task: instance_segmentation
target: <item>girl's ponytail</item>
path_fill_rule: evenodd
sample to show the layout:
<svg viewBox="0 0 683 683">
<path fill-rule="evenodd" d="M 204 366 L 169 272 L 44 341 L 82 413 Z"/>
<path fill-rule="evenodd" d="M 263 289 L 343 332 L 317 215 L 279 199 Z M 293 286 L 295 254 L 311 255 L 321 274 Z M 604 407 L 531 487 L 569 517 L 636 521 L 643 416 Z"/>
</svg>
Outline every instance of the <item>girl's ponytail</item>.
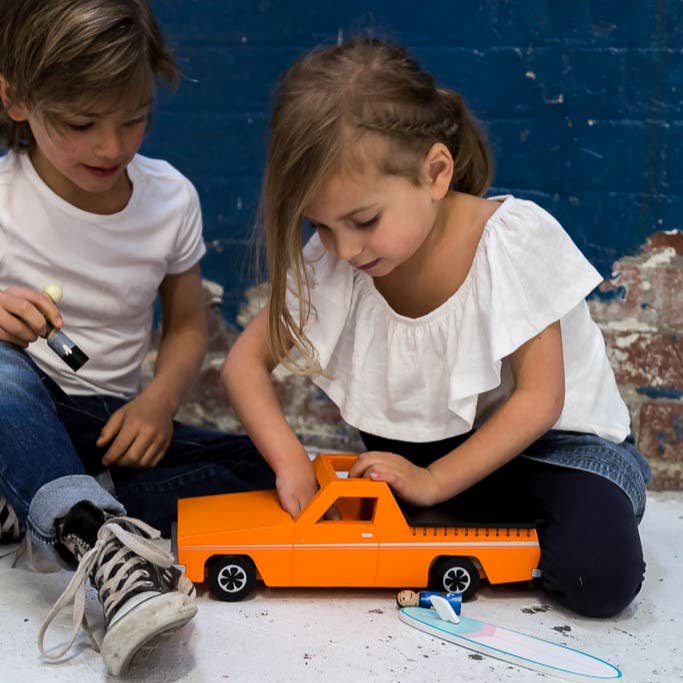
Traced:
<svg viewBox="0 0 683 683">
<path fill-rule="evenodd" d="M 446 89 L 437 89 L 439 99 L 442 104 L 444 120 L 444 141 L 453 156 L 454 162 L 453 188 L 461 192 L 481 196 L 489 186 L 493 173 L 492 162 L 488 147 L 479 126 L 459 93 Z"/>
</svg>

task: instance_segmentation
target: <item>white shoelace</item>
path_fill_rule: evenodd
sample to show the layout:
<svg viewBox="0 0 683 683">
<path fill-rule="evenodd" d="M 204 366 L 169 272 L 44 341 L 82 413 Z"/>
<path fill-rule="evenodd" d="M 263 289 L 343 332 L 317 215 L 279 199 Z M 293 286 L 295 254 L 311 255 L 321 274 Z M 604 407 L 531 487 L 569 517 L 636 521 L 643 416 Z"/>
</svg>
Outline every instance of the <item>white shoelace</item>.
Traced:
<svg viewBox="0 0 683 683">
<path fill-rule="evenodd" d="M 160 537 L 159 531 L 137 519 L 126 517 L 114 517 L 107 520 L 98 531 L 96 544 L 83 555 L 72 579 L 47 616 L 39 632 L 38 643 L 41 654 L 49 660 L 60 660 L 73 645 L 81 626 L 86 631 L 95 650 L 100 651 L 100 645 L 92 632 L 85 616 L 85 582 L 94 570 L 93 581 L 103 602 L 106 623 L 119 605 L 126 600 L 132 590 L 142 587 L 155 590 L 154 584 L 150 579 L 148 570 L 143 567 L 146 561 L 163 568 L 170 568 L 174 563 L 174 558 L 154 541 Z M 55 652 L 45 652 L 44 637 L 55 616 L 73 601 L 72 630 L 67 644 Z M 146 536 L 125 529 L 121 524 L 141 530 Z M 112 544 L 120 545 L 120 548 L 112 553 Z M 106 552 L 113 554 L 102 561 Z"/>
</svg>

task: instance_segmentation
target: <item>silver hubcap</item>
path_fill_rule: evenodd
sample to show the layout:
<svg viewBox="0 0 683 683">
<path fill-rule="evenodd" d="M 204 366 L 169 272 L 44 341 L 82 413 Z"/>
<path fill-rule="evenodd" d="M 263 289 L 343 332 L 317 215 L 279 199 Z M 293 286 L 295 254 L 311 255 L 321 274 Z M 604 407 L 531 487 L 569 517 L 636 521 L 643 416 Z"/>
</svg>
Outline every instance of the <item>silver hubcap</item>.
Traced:
<svg viewBox="0 0 683 683">
<path fill-rule="evenodd" d="M 235 565 L 227 565 L 220 570 L 217 577 L 218 584 L 223 591 L 227 593 L 234 593 L 242 589 L 245 585 L 247 581 L 247 577 L 246 573 L 242 567 Z"/>
<path fill-rule="evenodd" d="M 464 569 L 460 567 L 454 567 L 449 569 L 444 573 L 443 580 L 443 584 L 445 589 L 450 592 L 457 592 L 464 593 L 471 584 L 471 578 L 468 572 Z"/>
</svg>

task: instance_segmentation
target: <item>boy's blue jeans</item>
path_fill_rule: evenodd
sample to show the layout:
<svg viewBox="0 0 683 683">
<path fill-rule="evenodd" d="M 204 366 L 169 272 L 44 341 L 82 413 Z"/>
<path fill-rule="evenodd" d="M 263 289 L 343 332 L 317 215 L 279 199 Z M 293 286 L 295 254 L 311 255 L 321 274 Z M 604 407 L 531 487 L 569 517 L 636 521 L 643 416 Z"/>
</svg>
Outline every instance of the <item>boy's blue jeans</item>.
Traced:
<svg viewBox="0 0 683 683">
<path fill-rule="evenodd" d="M 165 456 L 157 466 L 145 469 L 111 467 L 109 471 L 114 489 L 114 496 L 94 478 L 106 471 L 100 462 L 106 450 L 95 447 L 96 440 L 107 419 L 127 401 L 113 396 L 67 396 L 21 349 L 0 341 L 0 493 L 6 497 L 33 540 L 52 545 L 56 542 L 55 521 L 66 514 L 76 502 L 87 500 L 113 514 L 127 514 L 144 520 L 168 535 L 175 519 L 178 498 L 275 487 L 273 473 L 247 437 L 202 429 L 175 423 L 172 442 Z"/>
</svg>

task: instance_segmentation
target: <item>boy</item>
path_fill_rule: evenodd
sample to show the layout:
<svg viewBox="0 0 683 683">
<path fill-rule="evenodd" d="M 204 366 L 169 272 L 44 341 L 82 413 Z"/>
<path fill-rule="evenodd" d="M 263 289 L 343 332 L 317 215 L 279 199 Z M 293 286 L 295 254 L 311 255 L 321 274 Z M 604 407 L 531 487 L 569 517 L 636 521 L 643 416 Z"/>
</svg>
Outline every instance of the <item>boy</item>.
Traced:
<svg viewBox="0 0 683 683">
<path fill-rule="evenodd" d="M 179 497 L 273 486 L 272 473 L 248 439 L 179 425 L 172 418 L 200 365 L 206 342 L 199 261 L 204 253 L 198 197 L 192 185 L 169 164 L 137 155 L 148 123 L 157 78 L 175 84 L 179 72 L 145 0 L 3 0 L 0 6 L 0 144 L 10 151 L 0 161 L 0 502 L 0 518 L 15 515 L 31 541 L 45 544 L 78 570 L 47 619 L 38 638 L 41 651 L 44 632 L 56 613 L 73 600 L 76 612 L 71 642 L 51 658 L 59 658 L 72 644 L 83 615 L 81 593 L 89 576 L 104 606 L 106 632 L 100 649 L 111 674 L 124 672 L 135 655 L 154 646 L 160 637 L 181 627 L 195 615 L 194 588 L 153 541 L 161 532 L 168 535 Z M 139 394 L 140 366 L 148 347 L 156 293 L 161 297 L 163 329 L 153 381 Z M 65 325 L 70 338 L 90 358 L 76 373 L 46 345 L 44 337 Z M 42 290 L 51 281 L 64 287 L 64 303 L 58 307 Z M 114 492 L 104 489 L 95 476 L 108 469 Z"/>
</svg>

